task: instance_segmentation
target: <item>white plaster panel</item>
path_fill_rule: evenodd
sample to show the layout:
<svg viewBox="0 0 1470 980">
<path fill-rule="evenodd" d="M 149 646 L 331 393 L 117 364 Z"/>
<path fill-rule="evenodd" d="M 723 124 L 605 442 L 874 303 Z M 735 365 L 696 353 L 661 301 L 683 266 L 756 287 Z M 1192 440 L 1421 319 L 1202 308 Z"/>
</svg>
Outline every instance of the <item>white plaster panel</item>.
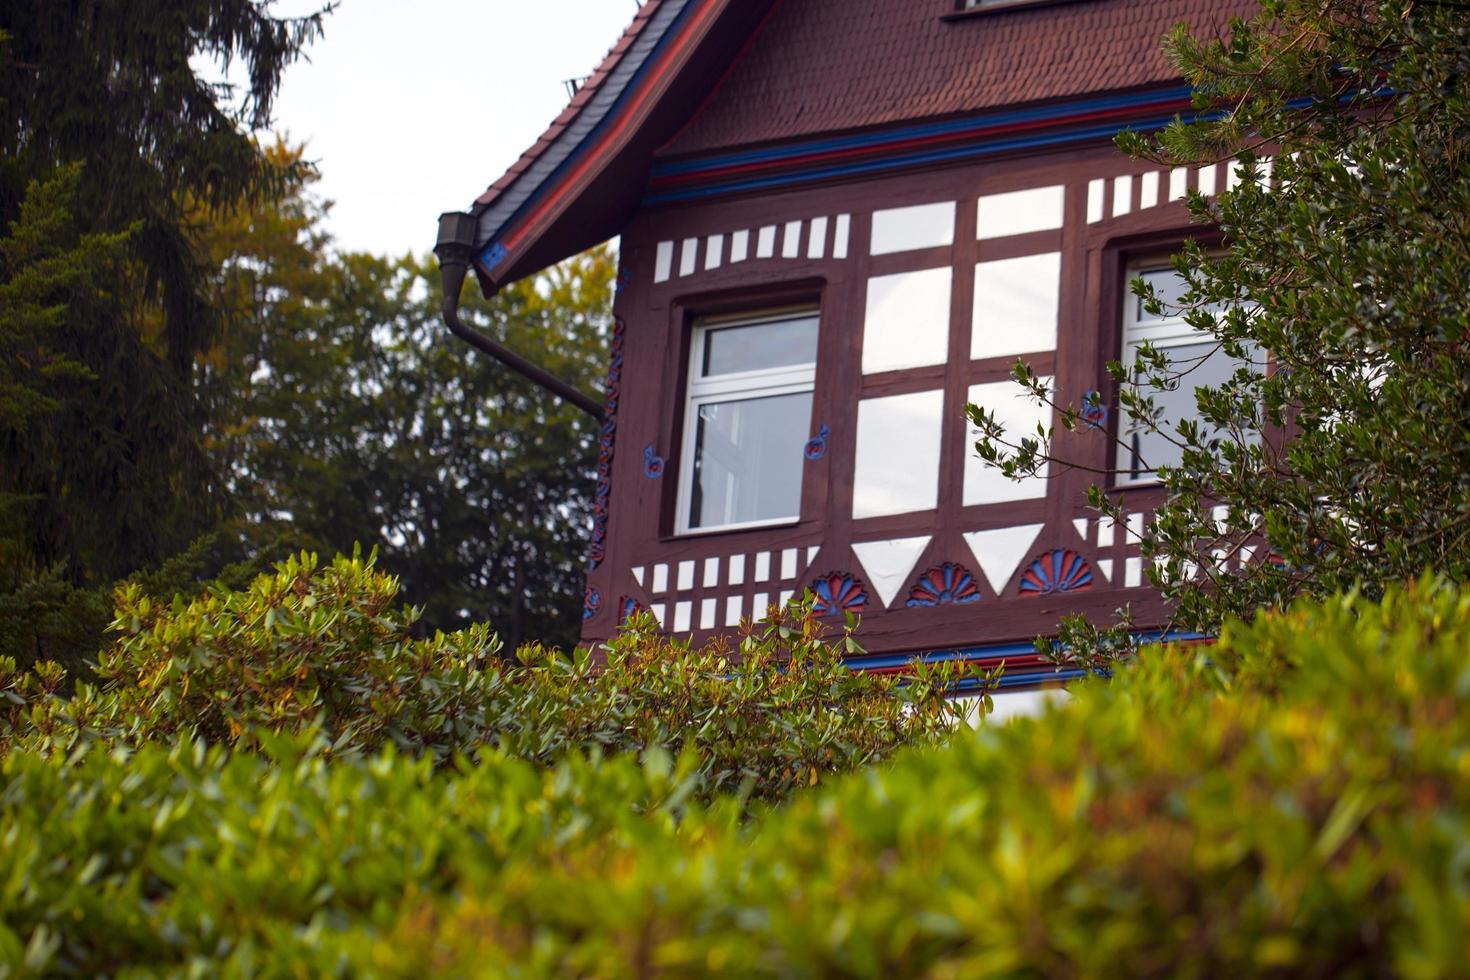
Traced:
<svg viewBox="0 0 1470 980">
<path fill-rule="evenodd" d="M 673 629 L 674 633 L 687 633 L 691 630 L 692 610 L 692 601 L 682 601 L 675 604 Z"/>
<path fill-rule="evenodd" d="M 632 567 L 631 571 L 634 579 L 641 588 L 645 583 L 645 568 L 642 566 Z"/>
<path fill-rule="evenodd" d="M 807 550 L 807 564 L 809 568 L 814 562 L 821 549 L 820 546 L 810 546 Z"/>
<path fill-rule="evenodd" d="M 1053 252 L 985 262 L 976 264 L 971 346 L 971 359 L 977 359 L 1053 350 L 1056 346 L 1060 276 L 1060 253 Z"/>
<path fill-rule="evenodd" d="M 971 426 L 966 451 L 963 503 L 967 506 L 1042 498 L 1046 495 L 1048 464 L 1037 474 L 1019 481 L 1013 481 L 979 458 L 973 450 L 973 444 L 979 437 L 978 431 Z M 971 385 L 968 395 L 969 401 L 990 411 L 1012 440 L 1026 436 L 1035 437 L 1037 424 L 1049 425 L 1051 417 L 1050 405 L 1037 405 L 1014 381 L 1007 381 Z M 1052 387 L 1053 378 L 1040 378 L 1047 387 Z"/>
<path fill-rule="evenodd" d="M 742 608 L 742 597 L 737 595 L 728 597 L 726 601 L 725 622 L 725 627 L 734 627 L 739 626 L 743 615 Z"/>
<path fill-rule="evenodd" d="M 698 238 L 688 238 L 683 241 L 682 246 L 679 274 L 681 278 L 692 274 L 696 271 L 697 263 Z"/>
<path fill-rule="evenodd" d="M 701 601 L 700 629 L 705 630 L 716 628 L 717 623 L 718 606 L 716 598 L 706 598 Z"/>
<path fill-rule="evenodd" d="M 757 243 L 757 258 L 771 258 L 774 254 L 776 226 L 766 226 L 759 229 Z"/>
<path fill-rule="evenodd" d="M 771 556 L 769 552 L 759 552 L 755 558 L 753 582 L 767 582 L 770 578 L 770 570 Z"/>
<path fill-rule="evenodd" d="M 794 590 L 782 590 L 779 599 L 779 605 L 784 608 L 788 605 L 794 595 Z"/>
<path fill-rule="evenodd" d="M 709 270 L 719 268 L 723 261 L 724 235 L 711 235 L 706 239 L 705 260 L 704 269 Z"/>
<path fill-rule="evenodd" d="M 1175 167 L 1170 171 L 1169 180 L 1168 200 L 1171 202 L 1184 199 L 1187 192 L 1187 169 L 1182 167 Z"/>
<path fill-rule="evenodd" d="M 1089 181 L 1088 187 L 1087 220 L 1089 224 L 1101 221 L 1104 216 L 1104 198 L 1106 183 L 1105 179 L 1099 178 Z"/>
<path fill-rule="evenodd" d="M 1125 563 L 1125 587 L 1131 588 L 1142 586 L 1142 559 L 1138 557 L 1129 557 Z"/>
<path fill-rule="evenodd" d="M 744 261 L 748 258 L 749 236 L 749 231 L 745 230 L 735 231 L 731 236 L 730 257 L 731 264 L 739 263 Z"/>
<path fill-rule="evenodd" d="M 952 274 L 950 267 L 876 277 L 869 279 L 863 340 L 862 371 L 866 373 L 905 369 L 943 363 L 947 360 Z"/>
<path fill-rule="evenodd" d="M 1062 228 L 1064 212 L 1064 187 L 1060 185 L 1043 187 L 982 196 L 977 204 L 977 238 L 982 240 Z"/>
<path fill-rule="evenodd" d="M 1111 215 L 1115 217 L 1128 214 L 1132 209 L 1132 175 L 1125 175 L 1114 178 Z"/>
<path fill-rule="evenodd" d="M 677 576 L 677 591 L 684 591 L 691 590 L 694 586 L 694 579 L 696 562 L 692 560 L 687 560 L 679 562 Z"/>
<path fill-rule="evenodd" d="M 848 255 L 851 218 L 849 214 L 842 214 L 837 216 L 834 229 L 833 257 L 837 259 L 846 259 Z"/>
<path fill-rule="evenodd" d="M 655 593 L 662 593 L 667 591 L 668 587 L 668 566 L 665 564 L 657 564 L 654 568 L 652 591 Z"/>
<path fill-rule="evenodd" d="M 781 561 L 781 572 L 780 576 L 781 580 L 789 580 L 795 578 L 797 569 L 798 550 L 794 548 L 782 550 Z"/>
<path fill-rule="evenodd" d="M 1111 582 L 1113 575 L 1114 559 L 1099 559 L 1094 563 L 1103 576 L 1107 581 Z"/>
<path fill-rule="evenodd" d="M 931 540 L 930 536 L 917 537 L 857 543 L 852 546 L 866 573 L 867 581 L 879 595 L 885 608 L 891 605 L 895 597 L 908 581 L 918 561 Z"/>
<path fill-rule="evenodd" d="M 965 539 L 996 595 L 1002 594 L 1022 561 L 1031 556 L 1031 552 L 1044 524 L 1031 524 L 963 534 Z"/>
<path fill-rule="evenodd" d="M 752 618 L 758 621 L 764 621 L 768 618 L 769 606 L 769 594 L 764 592 L 754 594 L 751 614 Z"/>
<path fill-rule="evenodd" d="M 664 628 L 666 620 L 666 608 L 664 604 L 660 603 L 655 603 L 650 605 L 649 610 L 657 622 L 660 628 Z"/>
<path fill-rule="evenodd" d="M 1139 206 L 1140 210 L 1152 208 L 1157 205 L 1159 196 L 1160 176 L 1158 171 L 1151 171 L 1143 174 L 1141 180 Z"/>
<path fill-rule="evenodd" d="M 782 254 L 783 258 L 794 259 L 798 257 L 800 252 L 800 242 L 802 227 L 802 221 L 789 221 L 785 226 L 783 237 Z"/>
<path fill-rule="evenodd" d="M 952 245 L 954 237 L 956 206 L 954 201 L 874 211 L 872 219 L 870 254 L 879 255 Z"/>
<path fill-rule="evenodd" d="M 654 278 L 655 283 L 661 283 L 669 280 L 671 275 L 674 245 L 672 241 L 658 242 L 656 253 L 655 273 Z"/>
<path fill-rule="evenodd" d="M 729 560 L 728 569 L 728 585 L 737 586 L 744 584 L 745 574 L 745 554 L 732 555 Z"/>
<path fill-rule="evenodd" d="M 704 564 L 703 586 L 707 589 L 718 586 L 719 582 L 720 559 L 716 557 L 707 559 Z"/>
<path fill-rule="evenodd" d="M 1214 163 L 1198 169 L 1198 189 L 1201 194 L 1207 196 L 1212 196 L 1216 194 L 1217 167 Z"/>
<path fill-rule="evenodd" d="M 937 502 L 942 417 L 944 398 L 942 390 L 866 399 L 859 402 L 853 498 L 853 517 L 862 518 L 934 509 Z"/>
<path fill-rule="evenodd" d="M 1077 534 L 1086 542 L 1088 536 L 1089 522 L 1087 518 L 1075 518 L 1072 523 Z"/>
<path fill-rule="evenodd" d="M 828 217 L 819 217 L 812 220 L 809 227 L 809 237 L 807 255 L 808 259 L 819 259 L 824 258 L 829 221 Z"/>
</svg>

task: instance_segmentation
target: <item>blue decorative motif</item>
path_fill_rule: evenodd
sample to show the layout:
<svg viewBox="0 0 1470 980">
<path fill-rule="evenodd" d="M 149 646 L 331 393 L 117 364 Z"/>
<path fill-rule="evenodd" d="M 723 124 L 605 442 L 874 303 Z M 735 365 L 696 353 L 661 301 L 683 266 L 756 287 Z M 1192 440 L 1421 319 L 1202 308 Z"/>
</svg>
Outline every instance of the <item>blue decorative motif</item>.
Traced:
<svg viewBox="0 0 1470 980">
<path fill-rule="evenodd" d="M 593 619 L 599 611 L 601 606 L 601 595 L 598 589 L 589 586 L 584 595 L 583 621 Z"/>
<path fill-rule="evenodd" d="M 861 581 L 848 574 L 833 571 L 817 579 L 810 587 L 815 596 L 814 613 L 820 617 L 839 617 L 848 612 L 859 613 L 867 607 L 868 595 Z"/>
<path fill-rule="evenodd" d="M 966 604 L 976 602 L 982 598 L 982 594 L 970 572 L 956 563 L 945 563 L 923 573 L 911 590 L 906 605 L 910 607 L 931 607 L 948 604 Z"/>
<path fill-rule="evenodd" d="M 831 428 L 823 423 L 819 428 L 817 435 L 806 443 L 804 449 L 804 455 L 807 460 L 815 461 L 824 457 L 828 448 L 828 444 L 831 434 Z"/>
<path fill-rule="evenodd" d="M 479 257 L 480 264 L 487 270 L 493 270 L 507 257 L 508 251 L 502 243 L 495 242 L 482 251 Z"/>
<path fill-rule="evenodd" d="M 620 266 L 617 276 L 614 283 L 614 291 L 620 293 L 631 283 L 631 270 L 625 266 Z"/>
<path fill-rule="evenodd" d="M 1089 564 L 1073 550 L 1058 549 L 1037 558 L 1022 575 L 1019 587 L 1021 595 L 1038 596 L 1088 590 L 1093 585 L 1093 574 Z"/>
<path fill-rule="evenodd" d="M 636 600 L 629 596 L 623 596 L 619 603 L 619 625 L 626 625 L 633 616 L 638 613 L 643 611 L 643 607 Z"/>
<path fill-rule="evenodd" d="M 651 479 L 657 479 L 663 475 L 665 467 L 665 460 L 655 454 L 654 445 L 651 443 L 644 448 L 644 475 Z"/>
<path fill-rule="evenodd" d="M 1094 429 L 1100 429 L 1106 426 L 1109 418 L 1109 411 L 1107 406 L 1102 403 L 1100 393 L 1096 391 L 1089 391 L 1083 394 L 1081 406 L 1080 417 L 1085 424 Z"/>
<path fill-rule="evenodd" d="M 626 325 L 622 317 L 615 317 L 610 340 L 610 358 L 606 389 L 606 407 L 600 442 L 596 487 L 594 493 L 594 524 L 589 553 L 589 571 L 595 571 L 605 559 L 612 469 Z"/>
</svg>

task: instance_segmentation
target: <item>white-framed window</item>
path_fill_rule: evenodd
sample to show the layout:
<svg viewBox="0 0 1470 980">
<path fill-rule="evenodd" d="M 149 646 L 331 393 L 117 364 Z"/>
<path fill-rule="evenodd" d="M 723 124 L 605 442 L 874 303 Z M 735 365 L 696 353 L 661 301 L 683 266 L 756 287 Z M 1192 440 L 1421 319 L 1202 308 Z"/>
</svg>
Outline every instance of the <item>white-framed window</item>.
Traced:
<svg viewBox="0 0 1470 980">
<path fill-rule="evenodd" d="M 1150 343 L 1166 357 L 1171 374 L 1179 376 L 1177 386 L 1169 390 L 1149 386 L 1142 389 L 1164 413 L 1157 432 L 1145 430 L 1125 416 L 1120 419 L 1117 467 L 1120 486 L 1157 483 L 1157 467 L 1182 463 L 1182 449 L 1175 444 L 1177 423 L 1199 416 L 1195 389 L 1222 385 L 1242 364 L 1226 354 L 1212 336 L 1199 332 L 1185 321 L 1180 301 L 1188 287 L 1166 258 L 1132 264 L 1126 273 L 1123 317 L 1122 358 L 1125 374 L 1131 375 L 1140 344 Z M 1141 277 L 1165 305 L 1161 315 L 1150 314 L 1145 308 L 1144 300 L 1133 294 L 1128 284 Z"/>
<path fill-rule="evenodd" d="M 687 391 L 676 532 L 682 534 L 793 523 L 799 519 L 805 445 L 810 437 L 819 319 L 815 307 L 806 306 L 699 319 L 694 323 Z"/>
</svg>

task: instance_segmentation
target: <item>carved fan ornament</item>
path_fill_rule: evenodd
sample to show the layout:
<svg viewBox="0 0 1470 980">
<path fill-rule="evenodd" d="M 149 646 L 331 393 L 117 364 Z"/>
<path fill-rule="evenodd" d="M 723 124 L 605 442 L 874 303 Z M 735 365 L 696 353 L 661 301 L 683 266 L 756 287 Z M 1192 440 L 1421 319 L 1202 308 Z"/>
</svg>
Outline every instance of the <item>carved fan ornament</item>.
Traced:
<svg viewBox="0 0 1470 980">
<path fill-rule="evenodd" d="M 1088 590 L 1093 586 L 1093 572 L 1088 562 L 1075 552 L 1068 549 L 1058 549 L 1040 556 L 1026 569 L 1021 578 L 1019 587 L 1021 595 L 1034 597 Z"/>
<path fill-rule="evenodd" d="M 810 587 L 816 598 L 814 609 L 815 615 L 823 618 L 840 617 L 847 612 L 859 613 L 866 609 L 868 602 L 868 594 L 862 582 L 850 574 L 839 572 L 831 572 L 815 580 Z"/>
<path fill-rule="evenodd" d="M 963 567 L 954 563 L 944 563 L 923 573 L 911 590 L 906 605 L 910 607 L 932 607 L 949 604 L 967 604 L 980 600 L 982 595 L 973 575 Z"/>
</svg>

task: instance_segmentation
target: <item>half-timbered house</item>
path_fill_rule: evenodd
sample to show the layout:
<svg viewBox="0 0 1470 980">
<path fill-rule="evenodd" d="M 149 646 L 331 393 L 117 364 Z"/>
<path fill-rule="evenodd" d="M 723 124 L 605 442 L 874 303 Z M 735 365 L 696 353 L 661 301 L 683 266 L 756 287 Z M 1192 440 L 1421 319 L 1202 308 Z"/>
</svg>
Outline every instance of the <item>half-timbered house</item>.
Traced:
<svg viewBox="0 0 1470 980">
<path fill-rule="evenodd" d="M 1182 321 L 1149 317 L 1126 285 L 1140 274 L 1169 289 L 1168 255 L 1186 236 L 1203 234 L 1181 203 L 1190 189 L 1213 195 L 1235 178 L 1223 168 L 1165 169 L 1122 156 L 1111 141 L 1120 128 L 1154 129 L 1189 107 L 1190 92 L 1164 57 L 1161 39 L 1178 20 L 1206 29 L 1251 6 L 1235 0 L 650 0 L 548 131 L 462 215 L 445 215 L 440 256 L 466 250 L 487 293 L 601 241 L 619 237 L 621 257 L 586 590 L 584 638 L 605 639 L 633 609 L 649 609 L 667 630 L 704 639 L 810 589 L 824 614 L 861 613 L 866 669 L 894 669 L 916 654 L 1007 662 L 1007 687 L 1056 676 L 1033 656 L 1032 641 L 1070 611 L 1105 616 L 1130 602 L 1143 628 L 1162 625 L 1166 613 L 1147 588 L 1137 537 L 1158 498 L 1147 466 L 1168 460 L 1168 447 L 1119 429 L 1105 365 L 1144 339 L 1185 352 L 1200 341 Z M 977 402 L 1016 430 L 1053 421 L 1007 377 L 1019 357 L 1051 381 L 1060 400 L 1076 403 L 1089 393 L 1091 432 L 1056 432 L 1056 453 L 1103 472 L 1128 503 L 1124 526 L 1097 519 L 1084 504 L 1094 473 L 1075 468 L 1013 483 L 977 459 L 964 406 Z M 1175 413 L 1191 411 L 1189 391 L 1168 398 Z"/>
</svg>

